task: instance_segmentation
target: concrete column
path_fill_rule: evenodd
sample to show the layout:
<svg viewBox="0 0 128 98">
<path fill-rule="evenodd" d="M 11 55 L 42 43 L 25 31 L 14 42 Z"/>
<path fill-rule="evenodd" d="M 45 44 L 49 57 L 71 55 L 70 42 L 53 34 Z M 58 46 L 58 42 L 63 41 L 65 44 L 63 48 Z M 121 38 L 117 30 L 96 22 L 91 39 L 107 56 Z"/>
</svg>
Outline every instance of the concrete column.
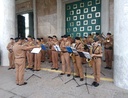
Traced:
<svg viewBox="0 0 128 98">
<path fill-rule="evenodd" d="M 101 29 L 102 28 L 101 32 L 105 35 L 108 33 L 109 29 L 109 0 L 101 0 L 102 4 L 101 2 L 101 27 L 102 25 Z"/>
<path fill-rule="evenodd" d="M 0 0 L 0 47 L 1 51 L 0 49 L 1 57 L 1 65 L 3 66 L 7 66 L 9 65 L 8 60 L 8 52 L 6 48 L 7 45 L 10 40 L 10 37 L 15 37 L 15 0 Z"/>
<path fill-rule="evenodd" d="M 34 36 L 36 40 L 37 38 L 37 24 L 36 26 L 37 22 L 36 9 L 36 0 L 33 0 L 33 7 L 34 19 Z"/>
<path fill-rule="evenodd" d="M 114 0 L 114 82 L 116 86 L 126 89 L 128 89 L 128 0 Z"/>
<path fill-rule="evenodd" d="M 62 32 L 62 0 L 57 0 L 57 36 L 60 37 L 60 36 L 65 34 L 65 32 Z"/>
<path fill-rule="evenodd" d="M 113 36 L 114 33 L 114 0 L 109 0 L 109 32 L 110 30 Z"/>
</svg>

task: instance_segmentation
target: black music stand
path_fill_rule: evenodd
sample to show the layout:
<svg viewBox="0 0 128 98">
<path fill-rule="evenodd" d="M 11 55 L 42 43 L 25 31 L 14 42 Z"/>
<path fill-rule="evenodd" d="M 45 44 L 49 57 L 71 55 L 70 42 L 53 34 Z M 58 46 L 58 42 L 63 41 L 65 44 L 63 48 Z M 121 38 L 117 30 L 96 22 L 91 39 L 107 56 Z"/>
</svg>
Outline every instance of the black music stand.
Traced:
<svg viewBox="0 0 128 98">
<path fill-rule="evenodd" d="M 27 77 L 29 78 L 25 80 L 28 80 L 32 77 L 34 76 L 40 78 L 41 80 L 41 77 L 35 74 L 34 71 L 35 70 L 32 70 L 33 74 L 29 77 Z"/>
<path fill-rule="evenodd" d="M 28 77 L 29 78 L 25 80 L 28 80 L 32 77 L 34 76 L 40 78 L 41 80 L 41 77 L 35 74 L 34 71 L 35 70 L 30 70 L 34 73 L 32 75 Z M 34 53 L 33 51 L 32 53 Z"/>
<path fill-rule="evenodd" d="M 74 80 L 77 84 L 78 87 L 79 85 L 77 81 L 76 81 L 74 73 L 75 73 L 74 70 L 74 66 L 73 69 L 73 75 L 72 79 L 71 79 L 64 83 L 66 84 L 71 81 Z M 73 49 L 70 47 L 66 47 L 66 51 L 67 50 L 69 54 L 73 55 Z M 75 63 L 75 61 L 72 62 Z"/>
<path fill-rule="evenodd" d="M 87 76 L 86 78 L 87 74 L 87 71 L 88 73 L 87 68 L 85 68 L 85 73 L 86 71 L 85 76 L 85 83 L 78 86 L 76 87 L 79 87 L 85 85 L 86 85 L 86 87 L 89 95 L 89 92 L 88 85 L 91 86 L 93 85 L 87 83 Z M 81 56 L 79 57 L 91 59 L 90 54 L 87 52 L 79 52 L 78 50 L 78 54 Z"/>
<path fill-rule="evenodd" d="M 59 78 L 63 81 L 62 77 L 61 79 L 62 75 L 58 74 L 59 75 L 53 78 L 52 79 L 52 80 L 58 78 Z"/>
<path fill-rule="evenodd" d="M 58 52 L 62 51 L 61 50 L 59 46 L 60 45 L 54 45 L 55 50 Z M 62 75 L 58 74 L 56 77 L 52 78 L 52 80 L 58 78 L 59 78 L 63 81 L 62 77 L 61 79 Z"/>
</svg>

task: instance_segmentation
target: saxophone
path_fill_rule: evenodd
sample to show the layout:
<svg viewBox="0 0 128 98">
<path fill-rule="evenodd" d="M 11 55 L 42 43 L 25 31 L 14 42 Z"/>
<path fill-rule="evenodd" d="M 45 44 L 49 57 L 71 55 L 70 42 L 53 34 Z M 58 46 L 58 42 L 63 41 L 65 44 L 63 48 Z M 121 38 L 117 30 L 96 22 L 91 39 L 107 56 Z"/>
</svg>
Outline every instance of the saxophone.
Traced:
<svg viewBox="0 0 128 98">
<path fill-rule="evenodd" d="M 75 63 L 76 62 L 75 55 L 74 53 L 70 53 L 70 57 L 71 57 L 73 63 Z M 72 46 L 74 49 L 76 44 L 74 43 L 73 43 L 72 43 L 71 47 Z"/>
<path fill-rule="evenodd" d="M 86 59 L 87 64 L 88 62 L 89 67 L 92 67 L 93 63 L 93 59 Z M 91 56 L 92 52 L 92 46 L 90 46 L 90 52 L 89 50 Z"/>
<path fill-rule="evenodd" d="M 70 56 L 72 60 L 73 64 L 74 63 L 76 62 L 75 55 L 76 54 L 71 53 Z"/>
</svg>

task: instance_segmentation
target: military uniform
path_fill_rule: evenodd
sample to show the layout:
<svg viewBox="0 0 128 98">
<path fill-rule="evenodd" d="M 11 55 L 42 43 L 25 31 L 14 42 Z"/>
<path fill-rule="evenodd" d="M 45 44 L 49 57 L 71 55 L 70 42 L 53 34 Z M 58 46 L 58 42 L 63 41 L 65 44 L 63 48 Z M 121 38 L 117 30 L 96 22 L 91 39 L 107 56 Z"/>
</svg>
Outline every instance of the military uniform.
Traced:
<svg viewBox="0 0 128 98">
<path fill-rule="evenodd" d="M 80 81 L 83 81 L 84 77 L 82 65 L 82 58 L 77 54 L 75 54 L 75 60 L 74 67 L 76 74 L 75 78 L 76 77 L 80 77 Z M 81 51 L 85 50 L 84 49 L 84 45 L 80 42 L 78 43 L 76 43 L 75 46 L 76 50 Z M 78 39 L 76 37 L 75 41 L 76 39 L 79 40 L 80 41 L 79 37 Z"/>
<path fill-rule="evenodd" d="M 113 40 L 110 36 L 110 38 L 106 38 L 104 42 L 105 55 L 106 67 L 104 68 L 109 69 L 113 68 L 112 67 L 112 63 L 113 57 L 112 59 L 113 55 L 113 50 L 112 52 L 113 48 Z"/>
<path fill-rule="evenodd" d="M 14 54 L 15 60 L 16 74 L 16 84 L 21 86 L 22 85 L 26 84 L 24 81 L 24 74 L 26 61 L 25 54 L 25 50 L 27 50 L 35 47 L 27 47 L 23 45 L 20 43 L 16 42 L 13 47 Z"/>
<path fill-rule="evenodd" d="M 45 54 L 46 54 L 45 50 L 41 50 L 41 60 L 43 63 L 46 59 L 45 56 L 46 58 Z M 41 39 L 41 44 L 45 44 L 44 40 L 43 39 L 42 37 Z"/>
<path fill-rule="evenodd" d="M 48 53 L 49 63 L 52 62 L 52 49 L 51 51 L 52 45 L 52 38 L 51 36 L 47 43 L 49 50 L 47 50 Z"/>
<path fill-rule="evenodd" d="M 40 71 L 41 69 L 41 61 L 42 51 L 40 51 L 40 52 L 35 54 L 35 58 L 34 62 L 35 60 L 34 65 L 34 71 Z M 41 47 L 41 43 L 37 43 L 37 45 L 35 46 Z"/>
<path fill-rule="evenodd" d="M 102 47 L 101 46 L 97 44 L 97 46 L 93 46 L 92 49 L 92 54 L 94 54 L 93 58 L 92 56 L 93 63 L 92 64 L 94 65 L 92 65 L 94 77 L 94 82 L 91 84 L 94 85 L 96 87 L 99 85 L 100 79 L 101 65 L 102 51 Z"/>
<path fill-rule="evenodd" d="M 7 46 L 8 53 L 9 63 L 9 69 L 14 69 L 15 68 L 14 63 L 14 53 L 12 49 L 13 49 L 14 42 L 10 42 Z"/>
<path fill-rule="evenodd" d="M 70 62 L 70 54 L 67 52 L 66 47 L 66 46 L 70 46 L 71 45 L 69 41 L 68 40 L 64 41 L 65 40 L 61 41 L 60 47 L 61 49 L 61 53 L 62 67 L 62 71 L 61 75 L 65 74 L 66 70 L 67 67 L 67 73 L 69 77 L 71 73 Z M 66 38 L 67 38 L 67 37 L 66 36 Z"/>
<path fill-rule="evenodd" d="M 27 53 L 27 59 L 28 67 L 26 68 L 31 69 L 33 68 L 34 57 L 34 54 L 31 53 L 31 50 L 28 50 Z M 34 46 L 34 42 L 32 41 L 28 41 L 27 44 L 27 46 Z"/>
<path fill-rule="evenodd" d="M 52 60 L 53 66 L 52 64 L 52 69 L 54 69 L 58 70 L 59 66 L 58 65 L 58 52 L 55 50 L 54 45 L 59 45 L 59 43 L 56 39 L 56 41 L 52 41 L 52 49 L 51 47 L 52 53 Z"/>
</svg>

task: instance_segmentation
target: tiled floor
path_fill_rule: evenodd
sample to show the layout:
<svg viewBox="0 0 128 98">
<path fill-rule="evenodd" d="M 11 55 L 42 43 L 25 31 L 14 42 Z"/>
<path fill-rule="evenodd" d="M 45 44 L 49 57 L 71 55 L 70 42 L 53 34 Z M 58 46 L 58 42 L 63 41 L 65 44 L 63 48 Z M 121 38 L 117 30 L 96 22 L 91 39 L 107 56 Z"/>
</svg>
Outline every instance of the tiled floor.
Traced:
<svg viewBox="0 0 128 98">
<path fill-rule="evenodd" d="M 41 78 L 41 79 L 35 76 L 31 77 L 27 82 L 28 82 L 28 84 L 24 86 L 17 86 L 15 83 L 15 70 L 8 70 L 8 67 L 0 67 L 0 98 L 128 98 L 128 91 L 117 87 L 114 85 L 112 77 L 113 77 L 113 71 L 104 69 L 105 65 L 104 61 L 102 64 L 102 71 L 100 71 L 104 74 L 101 74 L 101 82 L 99 87 L 88 86 L 84 85 L 80 87 L 75 87 L 77 86 L 77 83 L 73 80 L 65 84 L 65 82 L 73 78 L 71 77 L 73 76 L 68 77 L 65 75 L 61 77 L 57 77 L 60 72 L 61 72 L 60 70 L 56 71 L 53 71 L 49 68 L 51 68 L 51 63 L 45 62 L 43 63 L 42 64 L 42 70 L 38 72 L 34 72 L 34 74 L 40 76 Z M 85 64 L 83 66 L 84 69 L 87 68 L 87 83 L 91 84 L 93 82 L 92 69 Z M 29 78 L 33 73 L 32 71 L 28 70 L 26 70 L 25 73 L 25 80 Z M 77 79 L 75 80 L 79 83 L 78 84 L 82 84 L 86 82 L 85 81 L 81 82 Z M 88 91 L 87 89 L 88 87 Z M 73 69 L 73 66 L 72 67 Z M 60 68 L 61 70 L 61 67 Z"/>
</svg>

